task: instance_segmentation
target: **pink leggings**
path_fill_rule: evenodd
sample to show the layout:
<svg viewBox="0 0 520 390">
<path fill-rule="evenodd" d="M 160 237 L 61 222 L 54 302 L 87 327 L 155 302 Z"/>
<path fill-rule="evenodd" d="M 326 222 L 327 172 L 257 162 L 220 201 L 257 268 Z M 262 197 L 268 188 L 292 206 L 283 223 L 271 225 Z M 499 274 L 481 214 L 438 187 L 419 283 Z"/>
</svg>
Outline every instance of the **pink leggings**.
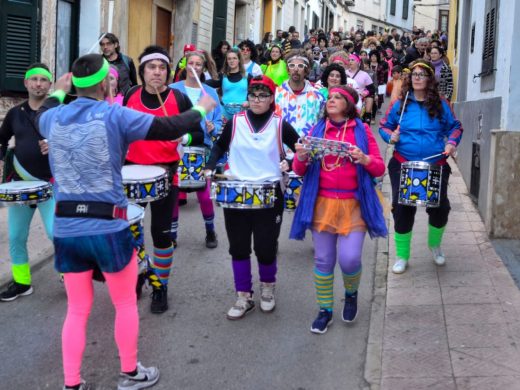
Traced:
<svg viewBox="0 0 520 390">
<path fill-rule="evenodd" d="M 83 354 L 85 349 L 86 342 L 87 324 L 94 298 L 92 275 L 94 271 L 90 270 L 85 272 L 64 274 L 64 281 L 68 299 L 68 308 L 62 331 L 62 348 L 64 373 L 66 386 L 73 386 L 79 384 L 81 380 L 80 374 Z M 116 310 L 115 323 L 115 338 L 119 353 L 122 372 L 130 372 L 136 369 L 137 361 L 137 353 L 139 322 L 135 285 L 136 286 L 138 268 L 135 251 L 132 258 L 127 266 L 119 272 L 113 273 L 103 273 L 108 287 L 110 296 Z"/>
<path fill-rule="evenodd" d="M 210 216 L 214 215 L 214 210 L 212 201 L 210 197 L 211 183 L 208 181 L 205 188 L 200 190 L 196 191 L 196 195 L 198 199 L 200 207 L 203 217 Z M 172 216 L 174 220 L 178 220 L 179 212 L 179 205 L 177 201 L 174 207 L 173 214 Z M 179 191 L 179 194 L 184 193 L 181 191 Z M 178 199 L 181 199 L 180 195 Z M 186 199 L 186 197 L 183 198 Z"/>
</svg>

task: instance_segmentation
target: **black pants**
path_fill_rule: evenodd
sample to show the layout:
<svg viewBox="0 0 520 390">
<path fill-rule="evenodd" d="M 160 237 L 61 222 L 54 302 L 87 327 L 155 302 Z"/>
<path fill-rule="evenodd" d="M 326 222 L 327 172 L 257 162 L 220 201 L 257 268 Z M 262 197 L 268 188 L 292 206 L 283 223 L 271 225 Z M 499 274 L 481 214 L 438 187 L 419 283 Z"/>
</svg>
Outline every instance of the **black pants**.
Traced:
<svg viewBox="0 0 520 390">
<path fill-rule="evenodd" d="M 417 207 L 398 204 L 401 164 L 396 158 L 392 157 L 388 165 L 389 176 L 391 181 L 392 193 L 392 211 L 394 222 L 394 228 L 395 232 L 402 234 L 412 231 L 416 211 Z M 447 191 L 449 179 L 451 172 L 451 167 L 447 164 L 443 166 L 441 180 L 441 186 L 440 203 L 439 207 L 427 207 L 426 210 L 429 216 L 429 224 L 437 228 L 442 228 L 448 223 L 448 216 L 451 209 L 449 200 L 447 196 Z"/>
<path fill-rule="evenodd" d="M 159 248 L 168 248 L 172 245 L 171 230 L 171 224 L 174 206 L 178 199 L 179 188 L 171 184 L 169 193 L 166 197 L 156 201 L 150 202 L 151 218 L 151 231 L 154 247 Z M 170 183 L 173 183 L 173 173 L 177 170 L 178 163 L 171 165 L 168 170 L 168 179 Z M 146 207 L 147 203 L 141 204 L 141 206 Z"/>
<path fill-rule="evenodd" d="M 276 192 L 276 199 L 273 208 L 263 209 L 235 209 L 225 208 L 224 213 L 225 225 L 228 237 L 230 247 L 229 252 L 234 260 L 242 260 L 250 258 L 251 252 L 251 239 L 253 236 L 254 242 L 254 250 L 259 263 L 268 265 L 273 263 L 276 259 L 278 247 L 278 240 L 282 223 L 283 209 L 283 194 L 278 186 Z"/>
</svg>

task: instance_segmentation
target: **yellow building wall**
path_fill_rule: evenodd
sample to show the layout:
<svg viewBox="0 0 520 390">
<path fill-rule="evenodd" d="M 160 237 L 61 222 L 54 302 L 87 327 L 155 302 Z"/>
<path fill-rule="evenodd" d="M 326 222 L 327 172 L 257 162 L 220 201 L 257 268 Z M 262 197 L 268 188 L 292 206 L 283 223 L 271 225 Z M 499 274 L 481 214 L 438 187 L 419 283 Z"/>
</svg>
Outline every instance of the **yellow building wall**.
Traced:
<svg viewBox="0 0 520 390">
<path fill-rule="evenodd" d="M 128 43 L 128 55 L 136 60 L 144 48 L 152 43 L 152 10 L 153 0 L 129 0 Z"/>
<path fill-rule="evenodd" d="M 456 37 L 455 34 L 461 33 L 456 28 L 458 21 L 458 10 L 459 0 L 450 2 L 449 21 L 449 29 L 450 33 L 448 37 L 448 46 L 447 55 L 449 59 L 452 70 L 454 83 L 454 89 L 452 99 L 451 101 L 456 101 L 458 89 L 459 69 L 458 65 L 459 61 L 458 57 L 458 53 L 455 47 L 455 41 Z M 460 45 L 460 42 L 457 44 Z"/>
</svg>

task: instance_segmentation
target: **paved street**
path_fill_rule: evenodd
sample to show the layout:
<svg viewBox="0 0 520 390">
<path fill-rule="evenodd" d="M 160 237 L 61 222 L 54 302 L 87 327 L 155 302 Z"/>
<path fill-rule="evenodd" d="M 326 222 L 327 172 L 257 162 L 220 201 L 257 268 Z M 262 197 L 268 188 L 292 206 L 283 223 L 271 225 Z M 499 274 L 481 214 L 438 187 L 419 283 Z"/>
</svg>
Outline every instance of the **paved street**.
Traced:
<svg viewBox="0 0 520 390">
<path fill-rule="evenodd" d="M 196 198 L 191 196 L 188 205 L 181 208 L 181 228 L 170 292 L 170 310 L 161 316 L 149 313 L 149 298 L 147 292 L 139 305 L 141 321 L 140 358 L 145 364 L 157 364 L 163 374 L 157 389 L 355 389 L 364 389 L 363 370 L 368 332 L 375 253 L 375 243 L 369 240 L 365 244 L 364 270 L 360 300 L 360 313 L 355 324 L 346 327 L 337 314 L 335 323 L 324 336 L 310 334 L 309 327 L 318 310 L 314 300 L 312 246 L 309 238 L 304 242 L 287 241 L 292 214 L 285 214 L 280 244 L 279 279 L 277 287 L 277 310 L 271 314 L 265 314 L 257 309 L 242 320 L 233 322 L 226 319 L 225 313 L 234 302 L 232 275 L 221 209 L 217 209 L 217 229 L 220 241 L 218 249 L 210 250 L 204 247 L 203 224 Z M 64 290 L 48 260 L 34 275 L 35 294 L 0 305 L 1 351 L 9 351 L 9 359 L 4 359 L 0 371 L 1 389 L 58 389 L 62 384 L 60 333 L 66 305 Z M 114 388 L 119 368 L 113 336 L 113 312 L 105 286 L 96 283 L 96 300 L 89 324 L 88 345 L 85 354 L 83 376 L 102 389 Z M 341 310 L 342 285 L 338 271 L 335 287 L 337 312 Z"/>
</svg>

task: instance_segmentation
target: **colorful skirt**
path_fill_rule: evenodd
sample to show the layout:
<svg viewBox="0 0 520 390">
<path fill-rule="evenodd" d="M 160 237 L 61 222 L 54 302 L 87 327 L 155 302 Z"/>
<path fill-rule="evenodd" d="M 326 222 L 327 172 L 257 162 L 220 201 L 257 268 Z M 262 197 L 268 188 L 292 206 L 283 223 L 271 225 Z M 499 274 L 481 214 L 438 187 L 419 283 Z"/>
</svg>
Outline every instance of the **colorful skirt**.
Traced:
<svg viewBox="0 0 520 390">
<path fill-rule="evenodd" d="M 367 232 L 366 225 L 362 217 L 359 203 L 357 199 L 343 199 L 329 198 L 318 196 L 315 203 L 313 223 L 313 229 L 319 232 L 328 232 L 334 234 L 347 235 L 352 232 Z"/>
</svg>

